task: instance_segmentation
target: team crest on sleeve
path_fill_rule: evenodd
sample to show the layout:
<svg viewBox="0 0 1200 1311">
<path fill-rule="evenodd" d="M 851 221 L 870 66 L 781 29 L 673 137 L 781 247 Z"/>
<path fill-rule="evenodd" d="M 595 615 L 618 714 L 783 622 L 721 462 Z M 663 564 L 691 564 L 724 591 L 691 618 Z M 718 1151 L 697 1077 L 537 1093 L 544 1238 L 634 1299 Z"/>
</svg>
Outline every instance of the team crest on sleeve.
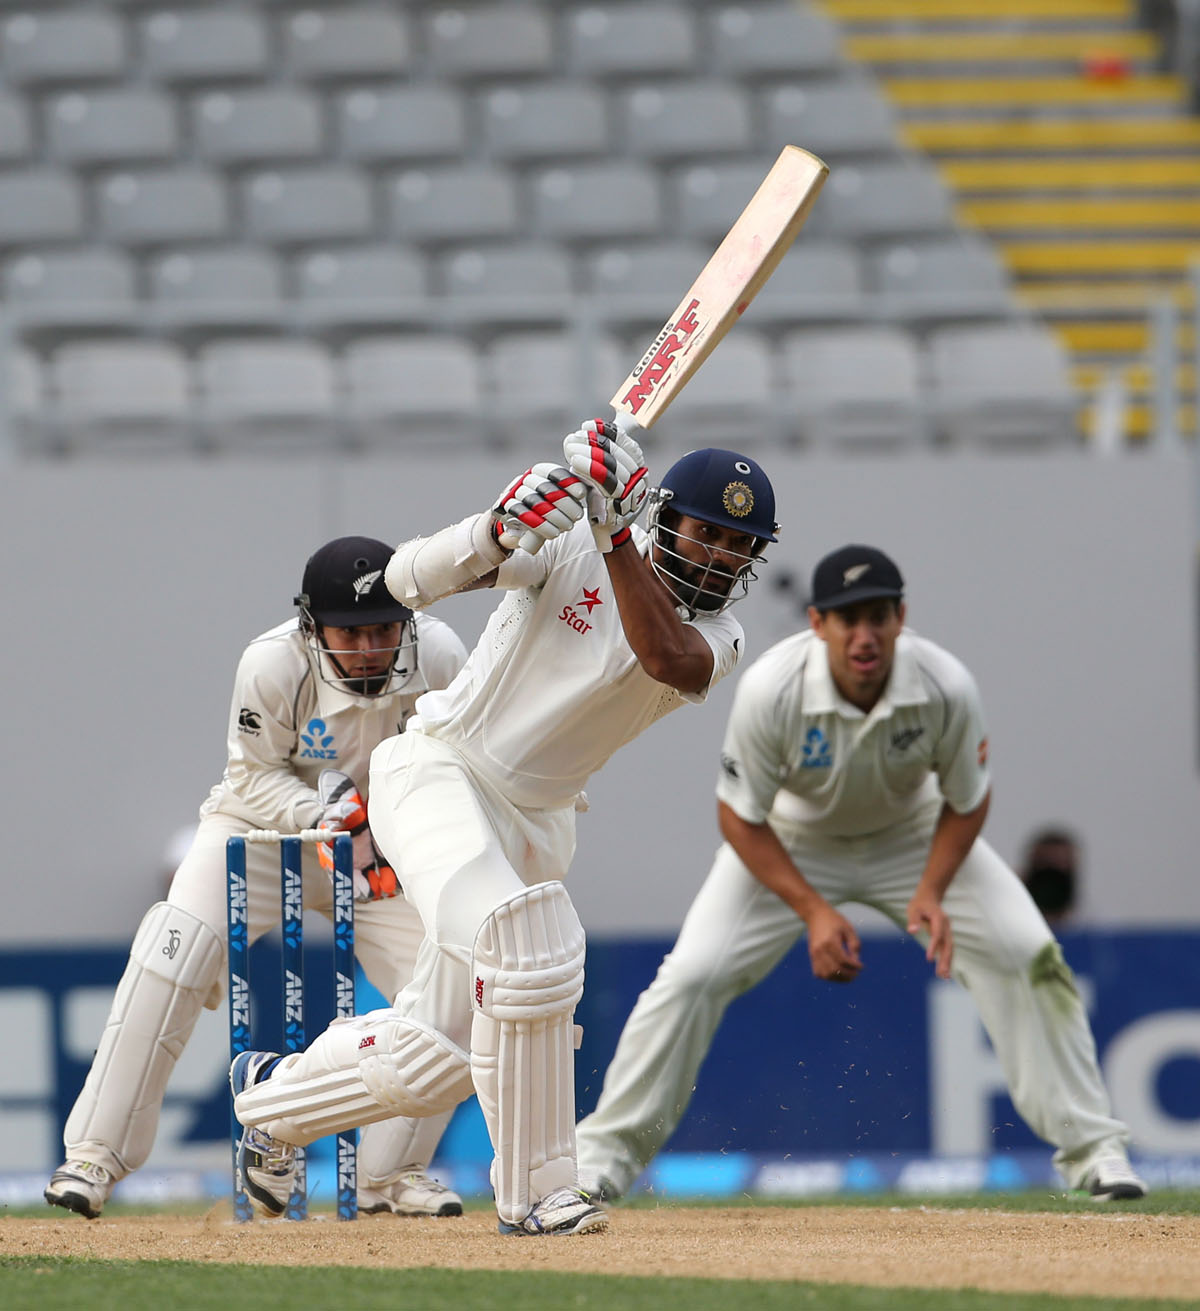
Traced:
<svg viewBox="0 0 1200 1311">
<path fill-rule="evenodd" d="M 742 481 L 733 481 L 727 485 L 723 492 L 722 503 L 727 513 L 736 518 L 742 518 L 747 516 L 752 512 L 754 505 L 754 499 L 751 487 Z"/>
</svg>

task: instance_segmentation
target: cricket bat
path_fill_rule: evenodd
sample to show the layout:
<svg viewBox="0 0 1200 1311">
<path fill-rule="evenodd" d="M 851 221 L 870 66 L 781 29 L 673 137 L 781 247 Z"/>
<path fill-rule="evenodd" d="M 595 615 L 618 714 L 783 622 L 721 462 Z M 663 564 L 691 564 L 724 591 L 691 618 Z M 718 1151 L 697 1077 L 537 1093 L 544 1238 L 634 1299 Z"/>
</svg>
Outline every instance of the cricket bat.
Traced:
<svg viewBox="0 0 1200 1311">
<path fill-rule="evenodd" d="M 747 205 L 656 337 L 611 399 L 618 425 L 637 437 L 637 429 L 649 429 L 662 415 L 763 287 L 799 233 L 829 171 L 823 161 L 799 147 L 786 145 Z"/>
</svg>

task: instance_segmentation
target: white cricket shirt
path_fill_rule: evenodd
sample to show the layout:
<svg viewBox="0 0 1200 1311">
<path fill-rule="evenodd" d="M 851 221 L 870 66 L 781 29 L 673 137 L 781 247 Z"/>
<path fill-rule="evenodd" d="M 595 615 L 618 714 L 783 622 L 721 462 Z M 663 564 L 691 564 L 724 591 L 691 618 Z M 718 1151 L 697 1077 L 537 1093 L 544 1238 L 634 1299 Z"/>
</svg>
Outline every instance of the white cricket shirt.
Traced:
<svg viewBox="0 0 1200 1311">
<path fill-rule="evenodd" d="M 420 694 L 449 683 L 466 660 L 466 648 L 450 626 L 430 615 L 416 614 L 417 667 L 398 689 L 378 697 L 350 695 L 320 678 L 315 655 L 294 618 L 255 638 L 242 653 L 235 678 L 228 730 L 228 758 L 224 774 L 201 807 L 201 815 L 218 811 L 239 817 L 258 826 L 294 830 L 312 826 L 323 810 L 315 787 L 322 768 L 338 769 L 353 778 L 365 798 L 368 794 L 370 753 L 383 739 L 402 731 Z"/>
<path fill-rule="evenodd" d="M 897 640 L 893 668 L 882 697 L 867 714 L 841 697 L 830 674 L 825 643 L 809 630 L 779 641 L 749 666 L 739 682 L 725 736 L 717 795 L 748 823 L 758 824 L 770 817 L 828 836 L 860 836 L 881 830 L 906 818 L 939 792 L 955 811 L 965 814 L 980 805 L 990 785 L 982 704 L 973 677 L 957 657 L 906 629 Z"/>
<path fill-rule="evenodd" d="M 510 589 L 493 614 L 463 669 L 447 688 L 422 695 L 416 707 L 422 730 L 454 746 L 518 807 L 553 808 L 571 804 L 588 779 L 614 752 L 660 718 L 686 702 L 702 703 L 709 689 L 737 665 L 745 641 L 741 626 L 728 611 L 690 621 L 712 648 L 714 669 L 707 689 L 687 695 L 651 678 L 640 666 L 626 638 L 608 573 L 586 518 L 532 556 L 518 549 L 500 566 L 496 587 Z M 634 542 L 644 556 L 649 545 L 646 533 L 634 526 Z"/>
</svg>

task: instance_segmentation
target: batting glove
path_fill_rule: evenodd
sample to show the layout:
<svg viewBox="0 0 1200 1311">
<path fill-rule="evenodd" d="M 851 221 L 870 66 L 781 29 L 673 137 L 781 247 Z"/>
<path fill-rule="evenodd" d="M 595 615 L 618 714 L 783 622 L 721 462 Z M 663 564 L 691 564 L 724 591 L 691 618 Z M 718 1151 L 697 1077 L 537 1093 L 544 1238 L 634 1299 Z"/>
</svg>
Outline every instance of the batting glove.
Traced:
<svg viewBox="0 0 1200 1311">
<path fill-rule="evenodd" d="M 368 825 L 366 804 L 355 782 L 342 771 L 327 769 L 322 771 L 318 779 L 318 792 L 324 807 L 316 827 L 328 830 L 332 836 L 347 832 L 352 838 L 353 883 L 355 900 L 361 902 L 394 897 L 401 891 L 396 875 L 375 847 Z M 333 840 L 317 843 L 318 859 L 323 869 L 332 877 L 334 870 Z"/>
<path fill-rule="evenodd" d="M 564 456 L 573 471 L 589 485 L 588 504 L 589 518 L 597 548 L 605 554 L 631 539 L 630 527 L 644 508 L 649 492 L 648 472 L 639 443 L 612 424 L 599 419 L 588 422 L 564 439 Z"/>
<path fill-rule="evenodd" d="M 582 518 L 588 487 L 582 480 L 567 469 L 550 463 L 539 463 L 527 471 L 502 493 L 493 510 L 495 518 L 493 531 L 499 544 L 509 551 L 518 547 L 535 555 L 544 543 L 568 531 Z"/>
</svg>

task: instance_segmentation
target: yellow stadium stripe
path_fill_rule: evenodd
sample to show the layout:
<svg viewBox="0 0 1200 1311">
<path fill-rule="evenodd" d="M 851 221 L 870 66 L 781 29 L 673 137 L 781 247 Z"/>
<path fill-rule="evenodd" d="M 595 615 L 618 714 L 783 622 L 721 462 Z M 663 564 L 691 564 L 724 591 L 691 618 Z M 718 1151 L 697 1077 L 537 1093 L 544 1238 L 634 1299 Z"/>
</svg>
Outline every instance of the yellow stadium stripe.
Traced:
<svg viewBox="0 0 1200 1311">
<path fill-rule="evenodd" d="M 905 108 L 939 107 L 949 105 L 978 106 L 1114 103 L 1158 103 L 1182 106 L 1184 99 L 1183 82 L 1173 75 L 1148 75 L 1113 81 L 1065 77 L 1029 78 L 946 78 L 888 79 L 883 81 L 884 88 L 895 103 Z"/>
<path fill-rule="evenodd" d="M 1118 119 L 1087 117 L 1088 118 L 1013 122 L 929 122 L 904 124 L 901 130 L 906 141 L 916 148 L 934 152 L 943 150 L 1000 151 L 1073 150 L 1078 149 L 1164 148 L 1171 146 L 1200 146 L 1200 118 L 1142 118 Z"/>
<path fill-rule="evenodd" d="M 1114 190 L 1200 188 L 1200 156 L 1117 156 L 1108 155 L 1053 159 L 1037 158 L 1011 159 L 957 159 L 941 163 L 942 175 L 955 187 L 968 190 L 1065 190 L 1079 188 Z"/>
<path fill-rule="evenodd" d="M 833 17 L 848 22 L 906 21 L 927 20 L 991 22 L 996 19 L 1133 19 L 1131 0 L 822 0 L 820 7 Z"/>
<path fill-rule="evenodd" d="M 1151 436 L 1154 425 L 1154 415 L 1148 407 L 1134 404 L 1125 410 L 1124 423 L 1126 437 L 1138 440 L 1143 440 Z M 1187 435 L 1194 435 L 1196 431 L 1196 412 L 1194 406 L 1182 405 L 1177 409 L 1176 422 L 1179 431 Z M 1094 412 L 1088 407 L 1081 416 L 1081 426 L 1086 435 L 1091 436 L 1097 419 Z"/>
<path fill-rule="evenodd" d="M 1104 229 L 1140 229 L 1165 231 L 1195 228 L 1200 237 L 1200 199 L 1163 198 L 1159 199 L 1125 198 L 1099 199 L 1019 199 L 988 201 L 967 201 L 958 207 L 959 220 L 993 230 L 1047 227 Z"/>
<path fill-rule="evenodd" d="M 1118 366 L 1116 370 L 1126 388 L 1134 395 L 1148 392 L 1154 384 L 1154 376 L 1150 366 L 1144 362 Z M 1074 385 L 1081 391 L 1093 391 L 1102 384 L 1113 370 L 1113 366 L 1094 364 L 1080 364 L 1072 367 L 1071 374 Z M 1174 385 L 1184 393 L 1193 392 L 1196 384 L 1196 369 L 1189 365 L 1178 365 L 1174 374 Z"/>
<path fill-rule="evenodd" d="M 1151 342 L 1151 329 L 1147 323 L 1135 321 L 1111 321 L 1105 322 L 1056 323 L 1052 326 L 1056 336 L 1075 354 L 1144 354 Z M 1191 350 L 1196 336 L 1190 324 L 1180 324 L 1175 342 L 1179 349 Z"/>
<path fill-rule="evenodd" d="M 1008 266 L 1018 274 L 1037 275 L 1087 275 L 1112 276 L 1137 272 L 1183 273 L 1196 261 L 1200 250 L 1195 241 L 1070 242 L 1000 243 L 999 248 Z"/>
<path fill-rule="evenodd" d="M 849 36 L 843 41 L 844 49 L 852 58 L 869 63 L 904 62 L 962 62 L 966 63 L 1045 60 L 1081 62 L 1092 56 L 1118 56 L 1131 60 L 1147 60 L 1157 56 L 1160 44 L 1151 33 L 1134 31 L 1109 33 L 961 31 L 957 32 L 877 33 Z"/>
<path fill-rule="evenodd" d="M 1166 298 L 1182 309 L 1189 309 L 1194 301 L 1194 291 L 1189 283 L 1163 284 L 1140 281 L 1105 282 L 1058 281 L 1018 286 L 1017 290 L 1018 299 L 1028 307 L 1044 314 L 1060 314 L 1128 311 L 1134 313 L 1148 313 L 1151 305 Z"/>
</svg>

